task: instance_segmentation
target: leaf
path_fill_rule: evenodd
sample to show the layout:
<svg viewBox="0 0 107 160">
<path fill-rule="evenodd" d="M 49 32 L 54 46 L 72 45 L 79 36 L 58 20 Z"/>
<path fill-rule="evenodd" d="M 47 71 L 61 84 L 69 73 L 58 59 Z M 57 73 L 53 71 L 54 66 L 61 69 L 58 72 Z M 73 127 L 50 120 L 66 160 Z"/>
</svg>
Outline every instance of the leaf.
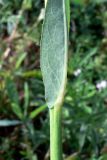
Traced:
<svg viewBox="0 0 107 160">
<path fill-rule="evenodd" d="M 72 0 L 73 3 L 78 5 L 82 5 L 85 4 L 85 0 Z"/>
<path fill-rule="evenodd" d="M 96 47 L 92 49 L 90 49 L 90 50 L 85 57 L 79 64 L 80 67 L 87 64 L 92 56 L 94 56 L 97 52 L 98 48 Z"/>
<path fill-rule="evenodd" d="M 26 10 L 30 10 L 32 7 L 32 0 L 24 0 L 22 6 L 23 9 Z"/>
<path fill-rule="evenodd" d="M 8 96 L 12 107 L 13 112 L 18 116 L 18 118 L 22 119 L 23 118 L 23 114 L 20 106 L 18 94 L 16 87 L 16 85 L 12 79 L 11 78 L 7 78 L 6 81 L 6 87 Z"/>
<path fill-rule="evenodd" d="M 27 114 L 29 103 L 29 87 L 27 82 L 25 82 L 24 85 L 24 113 L 25 117 Z"/>
<path fill-rule="evenodd" d="M 17 120 L 0 120 L 0 127 L 4 127 L 13 126 L 21 124 L 21 122 Z"/>
<path fill-rule="evenodd" d="M 67 60 L 68 44 L 67 17 L 66 11 L 66 7 L 65 0 L 48 0 L 47 4 L 45 17 L 41 42 L 41 68 L 43 76 L 43 80 L 45 87 L 45 96 L 47 103 L 48 107 L 51 108 L 59 103 L 61 103 L 63 99 L 64 90 L 66 82 L 67 68 Z"/>
<path fill-rule="evenodd" d="M 23 54 L 19 55 L 18 59 L 15 65 L 15 68 L 18 69 L 19 69 L 26 56 L 26 53 L 21 53 Z"/>
<path fill-rule="evenodd" d="M 23 120 L 24 117 L 20 106 L 14 103 L 11 103 L 12 111 L 16 114 L 19 119 Z"/>
<path fill-rule="evenodd" d="M 75 153 L 71 155 L 64 160 L 77 160 L 78 158 L 78 153 Z"/>
<path fill-rule="evenodd" d="M 11 102 L 16 104 L 19 105 L 19 98 L 18 93 L 16 88 L 16 84 L 14 82 L 11 78 L 7 78 L 6 81 L 6 87 L 8 95 L 9 98 Z"/>
<path fill-rule="evenodd" d="M 42 105 L 44 106 L 41 106 L 30 113 L 30 118 L 32 119 L 36 117 L 37 116 L 46 109 L 46 105 Z"/>
<path fill-rule="evenodd" d="M 87 128 L 88 128 L 87 125 L 83 124 L 82 124 L 80 128 L 80 132 L 78 136 L 79 147 L 81 151 L 85 143 L 86 138 Z"/>
</svg>

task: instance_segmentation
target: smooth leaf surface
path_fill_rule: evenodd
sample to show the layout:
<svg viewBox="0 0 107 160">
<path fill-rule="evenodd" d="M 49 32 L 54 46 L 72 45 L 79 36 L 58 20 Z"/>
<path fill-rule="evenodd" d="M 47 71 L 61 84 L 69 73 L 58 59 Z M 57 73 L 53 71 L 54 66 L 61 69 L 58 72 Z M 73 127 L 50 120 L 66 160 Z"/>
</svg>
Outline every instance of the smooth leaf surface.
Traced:
<svg viewBox="0 0 107 160">
<path fill-rule="evenodd" d="M 65 0 L 48 0 L 46 8 L 45 20 L 44 21 L 42 37 L 41 44 L 41 68 L 43 76 L 43 79 L 45 87 L 45 97 L 49 108 L 50 108 L 58 104 L 62 101 L 63 97 L 64 90 L 66 82 L 67 66 L 67 59 L 68 41 L 67 22 L 66 11 L 66 7 Z"/>
</svg>

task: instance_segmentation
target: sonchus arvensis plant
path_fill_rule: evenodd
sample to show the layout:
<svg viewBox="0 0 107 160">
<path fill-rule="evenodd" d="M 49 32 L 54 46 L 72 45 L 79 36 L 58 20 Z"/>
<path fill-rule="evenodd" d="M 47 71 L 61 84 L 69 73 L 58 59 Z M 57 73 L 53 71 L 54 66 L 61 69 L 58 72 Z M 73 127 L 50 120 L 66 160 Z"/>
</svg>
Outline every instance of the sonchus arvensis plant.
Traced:
<svg viewBox="0 0 107 160">
<path fill-rule="evenodd" d="M 69 0 L 47 0 L 47 2 L 45 6 L 46 9 L 45 14 L 45 19 L 44 19 L 42 35 L 41 42 L 41 60 L 40 58 L 41 63 L 41 67 L 45 89 L 45 98 L 49 109 L 50 117 L 50 154 L 51 160 L 61 160 L 63 159 L 62 154 L 62 140 L 61 125 L 62 105 L 63 103 L 65 90 L 67 79 L 67 71 L 68 51 L 68 34 L 70 17 Z"/>
</svg>

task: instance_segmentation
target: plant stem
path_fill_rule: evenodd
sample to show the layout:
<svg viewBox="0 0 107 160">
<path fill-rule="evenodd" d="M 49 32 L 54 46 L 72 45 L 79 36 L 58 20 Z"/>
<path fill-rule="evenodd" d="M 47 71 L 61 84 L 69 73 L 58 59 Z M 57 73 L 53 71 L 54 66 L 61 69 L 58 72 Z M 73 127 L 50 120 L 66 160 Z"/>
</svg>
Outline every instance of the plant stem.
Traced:
<svg viewBox="0 0 107 160">
<path fill-rule="evenodd" d="M 54 160 L 62 160 L 62 128 L 61 130 L 62 126 L 61 128 L 62 111 L 62 107 L 58 106 L 53 107 L 55 108 L 50 109 L 50 156 L 51 158 L 49 159 Z"/>
</svg>

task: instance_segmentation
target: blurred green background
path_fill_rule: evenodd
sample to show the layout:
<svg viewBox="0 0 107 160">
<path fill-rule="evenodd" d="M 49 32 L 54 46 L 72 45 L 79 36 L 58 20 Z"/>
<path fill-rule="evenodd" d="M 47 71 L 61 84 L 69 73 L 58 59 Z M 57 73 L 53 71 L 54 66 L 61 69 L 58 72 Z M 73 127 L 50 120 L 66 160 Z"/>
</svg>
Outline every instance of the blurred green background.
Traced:
<svg viewBox="0 0 107 160">
<path fill-rule="evenodd" d="M 43 0 L 0 0 L 0 160 L 49 160 L 49 120 L 48 109 L 45 103 L 44 96 L 44 88 L 40 68 L 40 41 L 41 31 L 44 15 L 44 4 Z M 69 50 L 68 81 L 63 109 L 63 118 L 62 122 L 63 130 L 63 152 L 64 160 L 107 160 L 107 4 L 106 0 L 71 0 L 71 20 L 70 27 Z"/>
</svg>

